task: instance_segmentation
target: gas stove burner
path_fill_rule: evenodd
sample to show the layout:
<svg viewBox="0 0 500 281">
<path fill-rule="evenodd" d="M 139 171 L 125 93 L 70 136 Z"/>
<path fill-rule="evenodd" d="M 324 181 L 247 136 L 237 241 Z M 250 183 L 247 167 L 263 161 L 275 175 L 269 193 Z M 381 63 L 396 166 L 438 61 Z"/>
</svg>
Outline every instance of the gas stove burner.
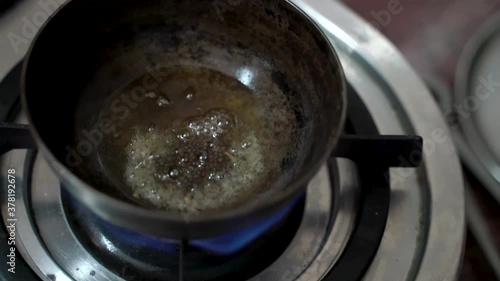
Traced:
<svg viewBox="0 0 500 281">
<path fill-rule="evenodd" d="M 12 275 L 1 268 L 0 279 L 5 280 L 179 280 L 325 281 L 456 280 L 460 264 L 465 233 L 463 186 L 459 161 L 444 121 L 424 85 L 390 43 L 367 24 L 337 1 L 293 0 L 323 27 L 337 50 L 349 83 L 347 133 L 357 135 L 421 135 L 425 140 L 423 164 L 418 168 L 387 168 L 388 163 L 369 161 L 355 163 L 347 159 L 331 158 L 310 183 L 305 194 L 286 213 L 257 225 L 259 231 L 231 233 L 235 240 L 219 237 L 215 240 L 171 241 L 123 230 L 107 223 L 78 206 L 78 201 L 67 194 L 43 158 L 34 151 L 19 150 L 10 152 L 0 159 L 0 170 L 16 169 L 16 214 L 17 218 L 16 249 L 16 274 Z M 19 65 L 0 84 L 0 120 L 25 124 L 27 119 L 19 112 Z M 13 59 L 1 51 L 2 61 L 10 62 L 9 68 L 25 54 L 21 51 Z M 6 218 L 6 201 L 2 195 L 2 216 Z M 0 237 L 8 237 L 4 224 L 0 229 Z M 8 46 L 9 42 L 0 37 L 0 45 Z M 0 77 L 8 73 L 2 63 Z M 0 251 L 6 252 L 5 244 L 0 243 Z M 19 140 L 27 139 L 19 134 Z"/>
<path fill-rule="evenodd" d="M 73 230 L 78 239 L 92 254 L 103 265 L 120 275 L 125 260 L 127 265 L 127 271 L 135 276 L 144 280 L 177 280 L 180 266 L 179 254 L 182 250 L 183 256 L 183 268 L 185 280 L 220 280 L 221 276 L 228 280 L 233 280 L 246 275 L 251 278 L 252 274 L 243 274 L 242 267 L 246 273 L 259 272 L 266 267 L 280 255 L 293 237 L 301 221 L 304 207 L 304 196 L 300 197 L 289 206 L 277 213 L 272 217 L 257 224 L 223 236 L 204 240 L 197 240 L 181 242 L 157 237 L 148 236 L 115 226 L 99 218 L 70 196 L 64 189 L 61 189 L 62 203 L 68 222 L 69 228 Z"/>
<path fill-rule="evenodd" d="M 324 264 L 318 264 L 318 269 L 327 270 L 340 256 L 341 251 L 346 245 L 355 225 L 356 212 L 360 193 L 356 168 L 352 162 L 340 159 L 331 163 L 330 169 L 325 167 L 311 183 L 303 200 L 298 202 L 296 208 L 283 223 L 287 227 L 279 227 L 270 237 L 261 237 L 262 243 L 252 243 L 253 248 L 239 256 L 226 257 L 228 264 L 217 264 L 211 268 L 209 263 L 205 263 L 206 270 L 202 276 L 192 276 L 192 269 L 185 269 L 184 280 L 287 280 L 292 275 L 297 275 L 308 269 L 310 264 L 317 261 L 318 255 Z M 148 262 L 155 254 L 145 250 L 144 245 L 138 245 L 135 250 L 120 246 L 102 232 L 89 229 L 82 231 L 80 227 L 75 227 L 72 218 L 76 218 L 83 210 L 79 208 L 70 211 L 65 204 L 69 200 L 68 196 L 58 184 L 56 176 L 51 173 L 45 161 L 34 153 L 27 153 L 25 161 L 32 162 L 33 178 L 31 189 L 32 207 L 40 236 L 55 262 L 74 278 L 78 280 L 86 280 L 84 276 L 92 276 L 97 280 L 176 280 L 178 260 L 179 247 L 174 246 L 158 250 L 172 251 L 170 256 L 162 254 L 162 259 L 156 261 L 154 266 Z M 332 190 L 332 173 L 343 174 L 335 184 L 338 188 Z M 203 255 L 205 260 L 213 261 L 214 256 L 209 253 L 195 252 L 198 256 Z M 186 251 L 184 255 L 184 261 L 194 261 L 186 258 L 194 252 Z M 89 222 L 77 220 L 85 226 L 89 226 Z M 103 227 L 98 222 L 91 227 Z M 225 269 L 238 270 L 230 274 Z M 234 262 L 239 262 L 241 266 L 235 266 Z M 223 272 L 225 276 L 214 276 Z M 22 233 L 29 236 L 35 233 Z M 96 219 L 87 217 L 87 221 Z M 34 246 L 31 251 L 37 251 Z M 39 257 L 43 259 L 42 251 Z M 277 278 L 277 273 L 283 276 Z M 239 279 L 246 275 L 246 279 Z M 325 251 L 326 244 L 329 250 Z"/>
<path fill-rule="evenodd" d="M 170 254 L 178 249 L 178 241 L 159 237 L 154 237 L 135 232 L 112 224 L 102 219 L 93 213 L 71 195 L 62 187 L 62 199 L 68 219 L 72 225 L 72 229 L 78 228 L 89 236 L 96 236 L 93 241 L 104 240 L 99 237 L 106 237 L 106 246 L 103 248 L 109 248 L 109 241 L 113 241 L 117 244 L 130 248 L 140 248 L 145 251 L 158 251 L 162 254 Z M 303 196 L 301 195 L 287 206 L 270 217 L 260 222 L 221 236 L 207 239 L 195 240 L 189 241 L 188 245 L 194 249 L 208 253 L 214 256 L 230 256 L 239 252 L 247 248 L 263 235 L 268 235 L 281 226 L 283 222 L 289 215 L 292 209 L 302 209 Z M 301 211 L 297 217 L 301 218 Z"/>
</svg>

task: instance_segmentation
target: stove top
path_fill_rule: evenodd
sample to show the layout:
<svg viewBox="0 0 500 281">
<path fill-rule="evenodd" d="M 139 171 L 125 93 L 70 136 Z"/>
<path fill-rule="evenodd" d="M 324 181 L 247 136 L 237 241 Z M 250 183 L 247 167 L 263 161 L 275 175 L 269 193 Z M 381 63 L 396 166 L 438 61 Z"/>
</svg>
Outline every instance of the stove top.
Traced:
<svg viewBox="0 0 500 281">
<path fill-rule="evenodd" d="M 349 83 L 349 130 L 358 134 L 417 135 L 424 137 L 424 163 L 418 168 L 394 168 L 390 170 L 390 189 L 386 175 L 369 167 L 360 167 L 345 159 L 332 159 L 311 182 L 304 197 L 290 215 L 282 221 L 283 226 L 268 235 L 272 238 L 253 242 L 240 254 L 229 257 L 199 251 L 191 244 L 183 243 L 169 250 L 170 254 L 140 251 L 147 248 L 147 243 L 132 245 L 104 230 L 96 218 L 82 214 L 80 209 L 72 209 L 71 198 L 64 191 L 44 160 L 33 151 L 13 151 L 0 160 L 1 171 L 16 169 L 17 182 L 16 199 L 17 232 L 16 237 L 16 274 L 9 273 L 6 266 L 0 269 L 0 280 L 143 280 L 202 280 L 200 276 L 208 280 L 354 280 L 455 280 L 458 275 L 465 236 L 463 185 L 459 161 L 444 121 L 425 86 L 395 48 L 381 35 L 339 2 L 318 0 L 295 0 L 294 2 L 311 15 L 329 35 L 339 54 Z M 25 51 L 20 44 L 16 51 L 4 35 L 0 40 L 0 58 L 7 63 L 0 67 L 0 78 L 8 75 L 0 85 L 0 118 L 26 124 L 24 116 L 19 110 L 16 88 L 20 65 L 10 70 L 22 57 Z M 0 18 L 0 31 L 22 33 L 22 16 L 16 19 L 13 13 Z M 187 272 L 184 255 L 195 255 L 217 266 L 194 266 Z M 27 14 L 36 12 L 40 7 L 37 1 L 25 0 L 16 6 Z M 6 196 L 2 195 L 2 215 L 6 222 Z M 0 263 L 6 264 L 7 252 L 0 255 Z M 8 234 L 3 226 L 0 236 Z M 0 249 L 4 249 L 6 243 L 0 242 Z M 164 262 L 157 257 L 166 257 Z M 144 263 L 148 259 L 155 262 Z"/>
</svg>

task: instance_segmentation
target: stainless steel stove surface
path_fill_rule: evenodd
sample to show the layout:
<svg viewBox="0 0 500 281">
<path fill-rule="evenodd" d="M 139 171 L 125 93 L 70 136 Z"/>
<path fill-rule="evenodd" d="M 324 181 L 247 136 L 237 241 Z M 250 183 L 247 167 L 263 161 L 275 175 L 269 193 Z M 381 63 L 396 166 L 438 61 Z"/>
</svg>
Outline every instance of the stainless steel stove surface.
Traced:
<svg viewBox="0 0 500 281">
<path fill-rule="evenodd" d="M 385 176 L 345 159 L 333 159 L 320 171 L 309 185 L 306 193 L 288 217 L 266 231 L 264 236 L 245 244 L 242 250 L 226 255 L 207 250 L 207 241 L 190 241 L 179 244 L 131 233 L 127 241 L 124 237 L 124 230 L 113 228 L 89 214 L 66 193 L 43 159 L 34 151 L 13 151 L 0 159 L 0 167 L 3 177 L 8 169 L 16 169 L 17 180 L 16 201 L 17 230 L 16 234 L 17 268 L 15 275 L 7 271 L 6 252 L 0 254 L 0 280 L 254 280 L 258 281 L 319 280 L 456 280 L 459 272 L 465 236 L 464 204 L 462 174 L 458 158 L 445 123 L 428 90 L 391 43 L 341 3 L 322 0 L 295 0 L 294 2 L 312 16 L 329 35 L 339 54 L 349 83 L 349 130 L 359 134 L 406 135 L 416 134 L 424 138 L 424 162 L 418 169 L 394 168 L 390 170 L 390 190 Z M 9 32 L 23 34 L 23 17 L 30 19 L 38 12 L 56 8 L 51 1 L 23 0 L 0 16 L 0 80 L 0 117 L 10 121 L 27 122 L 16 104 L 18 96 L 19 63 L 28 45 L 21 42 L 11 46 Z M 7 198 L 4 193 L 6 180 L 2 178 L 2 221 L 7 222 Z M 2 236 L 0 251 L 7 246 Z M 0 235 L 6 235 L 4 226 Z"/>
</svg>

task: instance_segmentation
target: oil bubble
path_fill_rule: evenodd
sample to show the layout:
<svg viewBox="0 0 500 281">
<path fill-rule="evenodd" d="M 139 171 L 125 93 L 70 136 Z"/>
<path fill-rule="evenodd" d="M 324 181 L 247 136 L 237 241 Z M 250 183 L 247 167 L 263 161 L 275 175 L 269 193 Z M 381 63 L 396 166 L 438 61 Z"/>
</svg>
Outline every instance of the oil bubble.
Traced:
<svg viewBox="0 0 500 281">
<path fill-rule="evenodd" d="M 160 155 L 159 154 L 155 154 L 151 153 L 148 158 L 150 160 L 159 159 L 160 157 Z"/>
<path fill-rule="evenodd" d="M 135 167 L 136 170 L 140 168 L 142 165 L 143 167 L 144 161 L 140 161 Z"/>
<path fill-rule="evenodd" d="M 145 96 L 149 98 L 156 98 L 156 93 L 152 91 L 151 91 L 147 93 L 146 94 Z"/>
<path fill-rule="evenodd" d="M 152 123 L 148 126 L 148 131 L 150 132 L 154 132 L 156 129 L 156 124 Z"/>
<path fill-rule="evenodd" d="M 222 120 L 217 123 L 219 124 L 217 124 L 220 128 L 225 129 L 229 128 L 230 124 L 231 123 L 227 120 Z"/>
<path fill-rule="evenodd" d="M 193 100 L 196 94 L 196 90 L 195 88 L 191 86 L 184 90 L 183 94 L 184 94 L 187 100 Z"/>
<path fill-rule="evenodd" d="M 179 171 L 177 169 L 173 169 L 169 171 L 169 176 L 173 179 L 177 178 L 179 175 Z"/>
<path fill-rule="evenodd" d="M 158 97 L 157 104 L 158 106 L 163 108 L 168 106 L 172 104 L 172 103 L 169 99 L 164 97 L 160 97 L 159 99 Z"/>
<path fill-rule="evenodd" d="M 203 161 L 207 160 L 208 157 L 206 152 L 202 152 L 199 157 L 199 160 Z"/>
<path fill-rule="evenodd" d="M 178 135 L 178 138 L 183 141 L 187 141 L 189 139 L 190 135 L 188 133 L 185 133 Z"/>
</svg>

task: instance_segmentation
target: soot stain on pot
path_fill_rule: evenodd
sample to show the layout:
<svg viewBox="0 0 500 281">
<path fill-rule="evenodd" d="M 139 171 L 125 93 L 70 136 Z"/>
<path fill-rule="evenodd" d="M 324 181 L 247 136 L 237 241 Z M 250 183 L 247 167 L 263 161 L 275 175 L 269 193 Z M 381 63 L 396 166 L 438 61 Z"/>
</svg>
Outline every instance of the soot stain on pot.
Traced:
<svg viewBox="0 0 500 281">
<path fill-rule="evenodd" d="M 275 12 L 270 9 L 266 8 L 265 7 L 265 11 L 267 15 L 273 17 L 271 18 L 275 18 L 276 15 Z"/>
<path fill-rule="evenodd" d="M 279 88 L 282 92 L 286 94 L 290 93 L 291 89 L 287 82 L 287 75 L 282 72 L 278 70 L 272 72 L 272 80 Z"/>
<path fill-rule="evenodd" d="M 161 27 L 166 34 L 173 34 L 178 33 L 184 31 L 185 27 L 185 25 L 182 25 L 177 22 L 172 22 L 166 21 L 165 24 L 165 26 Z"/>
<path fill-rule="evenodd" d="M 139 33 L 139 39 L 137 42 L 148 40 L 155 40 L 161 44 L 165 48 L 170 49 L 174 49 L 178 47 L 182 42 L 180 38 L 180 34 L 184 31 L 183 27 L 177 23 L 173 22 L 163 26 L 145 27 L 143 31 Z"/>
<path fill-rule="evenodd" d="M 137 34 L 135 30 L 135 26 L 129 24 L 125 24 L 122 26 L 118 26 L 103 32 L 95 35 L 96 36 L 95 40 L 99 42 L 104 47 L 113 48 L 118 43 L 125 44 L 134 42 L 133 38 L 134 39 Z"/>
<path fill-rule="evenodd" d="M 292 33 L 297 36 L 299 36 L 298 33 L 293 25 L 289 25 L 287 29 Z"/>
<path fill-rule="evenodd" d="M 208 55 L 209 55 L 209 52 L 202 48 L 197 48 L 199 49 L 193 50 L 191 48 L 191 56 L 190 58 L 195 61 L 201 60 Z"/>
<path fill-rule="evenodd" d="M 240 41 L 237 41 L 236 43 L 236 47 L 241 50 L 244 50 L 245 51 L 249 49 L 248 46 Z"/>
<path fill-rule="evenodd" d="M 317 48 L 318 46 L 320 50 L 322 53 L 327 53 L 327 51 L 328 45 L 323 43 L 324 41 L 323 39 L 319 37 L 319 35 L 313 32 L 311 32 L 310 35 L 316 44 Z"/>
<path fill-rule="evenodd" d="M 284 158 L 283 159 L 281 164 L 282 170 L 287 171 L 291 169 L 294 165 L 295 159 L 289 156 L 288 156 Z"/>
</svg>

